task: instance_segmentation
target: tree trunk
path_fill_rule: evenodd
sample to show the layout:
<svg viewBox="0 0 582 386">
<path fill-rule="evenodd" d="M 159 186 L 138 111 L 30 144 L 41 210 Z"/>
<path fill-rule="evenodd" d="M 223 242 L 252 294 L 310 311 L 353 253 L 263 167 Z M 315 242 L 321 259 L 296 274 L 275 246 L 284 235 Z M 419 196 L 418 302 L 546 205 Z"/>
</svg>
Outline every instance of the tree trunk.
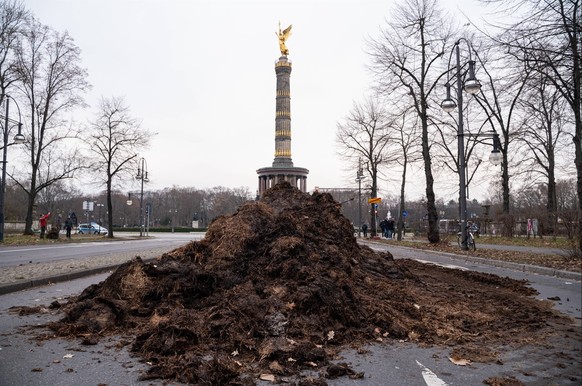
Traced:
<svg viewBox="0 0 582 386">
<path fill-rule="evenodd" d="M 579 211 L 582 209 L 582 148 L 581 144 L 582 136 L 582 129 L 578 127 L 576 129 L 576 135 L 573 139 L 575 143 L 575 162 L 577 169 L 577 187 Z M 582 256 L 582 214 L 578 219 L 578 253 Z M 581 126 L 582 126 L 582 122 L 578 121 L 576 126 Z M 578 115 L 578 119 L 580 118 Z"/>
<path fill-rule="evenodd" d="M 510 192 L 509 181 L 508 162 L 507 147 L 509 142 L 507 138 L 504 139 L 505 145 L 505 149 L 502 153 L 503 157 L 502 164 L 502 202 L 503 205 L 502 210 L 503 216 L 506 220 L 503 222 L 504 226 L 502 231 L 503 237 L 513 237 L 513 220 L 508 220 L 510 217 Z M 508 136 L 504 133 L 504 137 Z"/>
<path fill-rule="evenodd" d="M 581 84 L 580 63 L 576 61 L 575 62 L 577 70 L 575 73 L 577 76 L 575 82 L 574 103 L 577 108 L 574 109 L 575 123 L 575 136 L 572 138 L 575 146 L 575 163 L 577 171 L 577 182 L 578 204 L 578 211 L 582 210 L 582 111 L 581 113 L 582 105 L 581 94 L 580 90 Z M 578 215 L 578 248 L 577 252 L 578 256 L 582 256 L 582 215 Z"/>
<path fill-rule="evenodd" d="M 108 231 L 109 231 L 107 236 L 108 238 L 112 238 L 114 237 L 113 228 L 113 220 L 112 199 L 112 188 L 111 190 L 112 183 L 111 178 L 108 178 L 106 186 L 107 194 L 107 215 Z"/>
<path fill-rule="evenodd" d="M 397 228 L 397 240 L 400 241 L 402 240 L 404 225 L 404 221 L 403 214 L 405 210 L 405 185 L 406 181 L 407 161 L 406 154 L 404 151 L 404 159 L 403 166 L 402 179 L 400 193 L 400 204 L 399 211 L 397 219 L 398 219 Z"/>
<path fill-rule="evenodd" d="M 431 162 L 429 141 L 428 134 L 428 126 L 426 118 L 421 120 L 422 122 L 422 152 L 424 164 L 426 184 L 427 211 L 428 219 L 428 225 L 427 238 L 430 243 L 438 243 L 440 239 L 438 227 L 438 214 L 435 202 L 434 183 L 434 179 L 432 173 L 432 166 Z"/>
<path fill-rule="evenodd" d="M 33 235 L 34 233 L 32 229 L 32 225 L 34 218 L 34 204 L 35 198 L 36 197 L 29 193 L 28 197 L 27 208 L 27 212 L 26 216 L 25 223 L 24 235 Z"/>
</svg>

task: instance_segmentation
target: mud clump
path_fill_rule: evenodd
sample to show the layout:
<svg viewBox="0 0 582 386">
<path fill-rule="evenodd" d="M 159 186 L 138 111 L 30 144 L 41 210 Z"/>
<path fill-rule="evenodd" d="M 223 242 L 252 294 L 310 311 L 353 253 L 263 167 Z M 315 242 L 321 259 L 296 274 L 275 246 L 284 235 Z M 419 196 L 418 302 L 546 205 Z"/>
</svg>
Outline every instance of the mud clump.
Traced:
<svg viewBox="0 0 582 386">
<path fill-rule="evenodd" d="M 461 345 L 469 351 L 480 345 L 527 334 L 547 326 L 546 319 L 555 317 L 549 308 L 527 296 L 534 292 L 521 282 L 489 275 L 450 270 L 406 260 L 395 261 L 390 253 L 379 253 L 357 243 L 350 222 L 340 214 L 339 204 L 327 193 L 305 194 L 285 183 L 268 190 L 259 201 L 244 204 L 233 216 L 215 218 L 203 240 L 189 243 L 147 264 L 138 258 L 121 266 L 103 282 L 89 287 L 63 307 L 65 317 L 49 326 L 60 336 L 76 336 L 92 342 L 99 336 L 116 334 L 133 335 L 131 350 L 152 365 L 143 379 L 161 378 L 202 385 L 253 385 L 259 380 L 296 379 L 296 384 L 326 384 L 324 378 L 342 375 L 359 376 L 346 365 L 331 364 L 334 353 L 345 346 L 392 339 L 400 339 L 433 344 Z M 306 369 L 319 371 L 320 378 L 303 379 L 296 375 Z"/>
</svg>

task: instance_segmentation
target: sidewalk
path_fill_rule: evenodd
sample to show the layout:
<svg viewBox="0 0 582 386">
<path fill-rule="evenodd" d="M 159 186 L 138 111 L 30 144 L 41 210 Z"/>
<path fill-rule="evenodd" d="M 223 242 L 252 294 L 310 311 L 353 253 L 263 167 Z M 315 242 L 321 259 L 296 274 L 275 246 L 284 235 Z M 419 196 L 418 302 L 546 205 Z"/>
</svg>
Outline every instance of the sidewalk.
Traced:
<svg viewBox="0 0 582 386">
<path fill-rule="evenodd" d="M 0 295 L 44 285 L 71 280 L 91 275 L 114 270 L 120 265 L 135 258 L 138 254 L 145 261 L 154 259 L 159 256 L 176 248 L 173 246 L 146 250 L 145 251 L 80 258 L 77 258 L 44 264 L 25 264 L 17 266 L 3 268 L 0 271 Z"/>
<path fill-rule="evenodd" d="M 458 254 L 434 250 L 430 250 L 431 253 L 443 255 L 457 260 L 510 269 L 517 271 L 533 273 L 548 276 L 553 276 L 565 279 L 572 280 L 582 281 L 582 274 L 577 272 L 566 271 L 534 265 L 518 263 L 474 256 Z M 376 244 L 386 246 L 391 245 L 377 240 L 369 239 L 367 240 L 358 240 L 366 244 Z M 493 247 L 489 249 L 498 249 L 502 250 L 503 246 L 488 244 L 479 244 L 479 247 L 485 249 Z M 538 253 L 551 253 L 552 249 L 536 248 Z M 416 248 L 399 245 L 396 247 L 413 250 Z M 530 253 L 533 247 L 526 247 Z M 520 247 L 511 247 L 515 249 Z M 422 249 L 426 252 L 428 250 Z"/>
</svg>

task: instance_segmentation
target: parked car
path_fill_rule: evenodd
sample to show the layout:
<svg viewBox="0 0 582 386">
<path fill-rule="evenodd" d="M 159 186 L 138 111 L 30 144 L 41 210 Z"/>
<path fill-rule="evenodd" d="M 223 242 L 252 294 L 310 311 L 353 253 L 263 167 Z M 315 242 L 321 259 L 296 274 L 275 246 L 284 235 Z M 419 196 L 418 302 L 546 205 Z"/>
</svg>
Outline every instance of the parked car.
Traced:
<svg viewBox="0 0 582 386">
<path fill-rule="evenodd" d="M 87 234 L 106 235 L 109 231 L 95 222 L 92 222 L 88 224 L 84 223 L 85 224 L 79 224 L 77 231 L 78 234 Z"/>
</svg>

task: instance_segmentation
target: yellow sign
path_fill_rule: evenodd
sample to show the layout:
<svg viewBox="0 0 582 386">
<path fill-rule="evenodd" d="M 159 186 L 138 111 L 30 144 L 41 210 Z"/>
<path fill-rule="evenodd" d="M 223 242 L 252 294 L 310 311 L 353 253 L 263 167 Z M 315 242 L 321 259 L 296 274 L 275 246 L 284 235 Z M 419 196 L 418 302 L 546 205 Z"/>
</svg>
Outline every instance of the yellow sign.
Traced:
<svg viewBox="0 0 582 386">
<path fill-rule="evenodd" d="M 379 204 L 381 202 L 381 198 L 377 197 L 378 198 L 372 198 L 368 199 L 368 203 L 371 204 Z"/>
</svg>

